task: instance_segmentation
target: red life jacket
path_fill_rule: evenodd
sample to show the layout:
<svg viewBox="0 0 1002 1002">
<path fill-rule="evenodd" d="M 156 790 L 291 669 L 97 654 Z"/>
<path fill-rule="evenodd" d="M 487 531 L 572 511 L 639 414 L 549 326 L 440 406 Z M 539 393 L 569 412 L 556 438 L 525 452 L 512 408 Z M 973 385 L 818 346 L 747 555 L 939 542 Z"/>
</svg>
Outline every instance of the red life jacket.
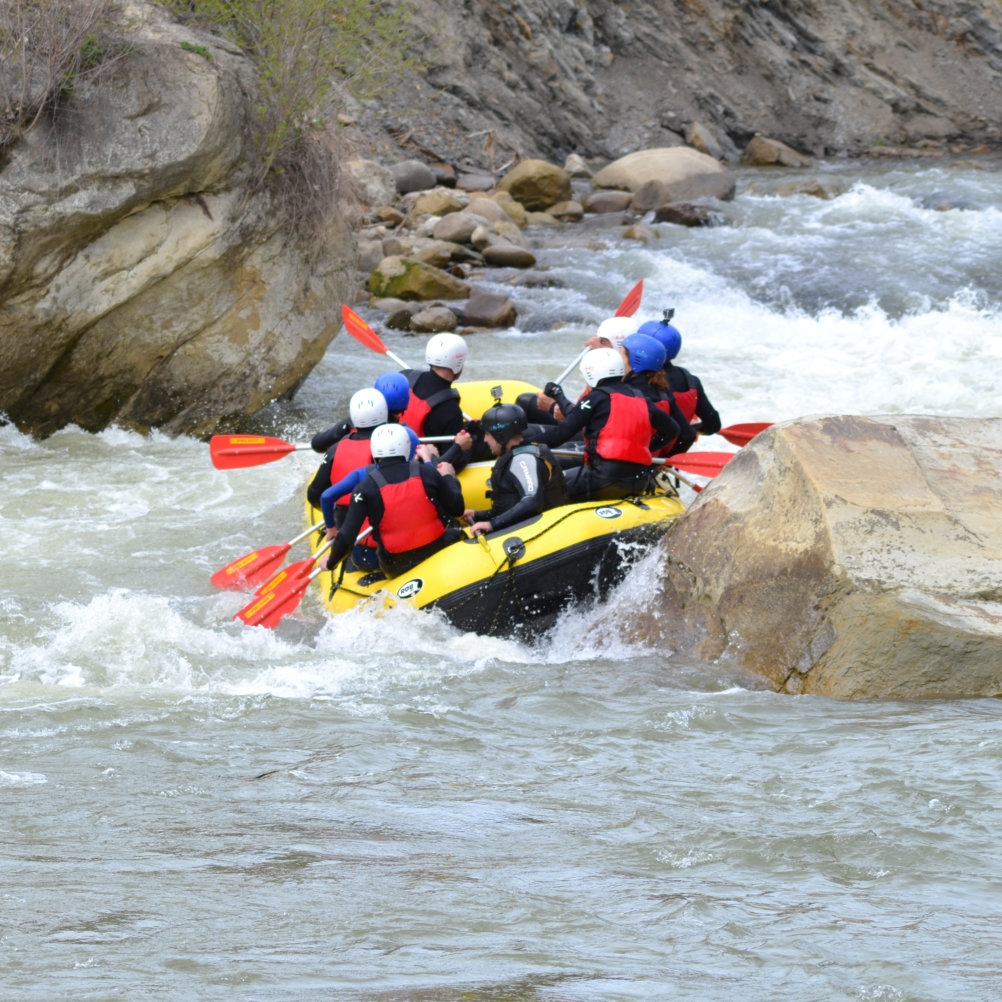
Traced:
<svg viewBox="0 0 1002 1002">
<path fill-rule="evenodd" d="M 353 437 L 356 433 L 354 429 L 351 433 L 343 438 L 336 444 L 331 463 L 331 486 L 337 483 L 357 468 L 367 466 L 373 462 L 371 451 L 371 443 L 369 439 L 357 439 Z M 335 504 L 347 506 L 350 500 L 350 491 L 337 499 Z"/>
<path fill-rule="evenodd" d="M 696 414 L 698 399 L 698 389 L 694 386 L 691 374 L 683 367 L 675 367 L 685 375 L 687 389 L 681 393 L 674 392 L 675 400 L 685 419 L 691 423 Z"/>
<path fill-rule="evenodd" d="M 442 390 L 425 399 L 415 396 L 414 387 L 419 377 L 424 373 L 420 370 L 408 370 L 406 374 L 411 388 L 407 407 L 401 416 L 400 422 L 410 427 L 419 437 L 424 435 L 424 422 L 428 415 L 434 407 L 450 399 L 460 400 L 459 392 L 451 388 Z"/>
<path fill-rule="evenodd" d="M 436 508 L 427 495 L 420 473 L 421 464 L 412 461 L 408 465 L 408 479 L 402 483 L 390 484 L 379 470 L 369 473 L 379 489 L 385 512 L 378 526 L 382 545 L 390 553 L 399 554 L 428 544 L 440 538 L 446 531 Z"/>
<path fill-rule="evenodd" d="M 587 443 L 589 452 L 607 460 L 635 463 L 650 466 L 652 458 L 649 447 L 654 432 L 649 415 L 648 398 L 635 388 L 620 384 L 615 391 L 603 388 L 610 400 L 610 413 L 594 444 Z"/>
</svg>

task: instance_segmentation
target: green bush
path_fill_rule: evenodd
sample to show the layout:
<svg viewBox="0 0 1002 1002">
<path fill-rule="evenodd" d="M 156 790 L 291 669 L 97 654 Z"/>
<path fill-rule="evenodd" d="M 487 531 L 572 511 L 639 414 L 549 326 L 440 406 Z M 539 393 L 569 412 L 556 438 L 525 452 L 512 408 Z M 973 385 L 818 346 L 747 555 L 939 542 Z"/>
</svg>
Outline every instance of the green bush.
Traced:
<svg viewBox="0 0 1002 1002">
<path fill-rule="evenodd" d="M 181 41 L 181 49 L 188 51 L 201 56 L 211 62 L 212 60 L 212 55 L 209 49 L 203 45 L 199 45 L 186 41 Z"/>
</svg>

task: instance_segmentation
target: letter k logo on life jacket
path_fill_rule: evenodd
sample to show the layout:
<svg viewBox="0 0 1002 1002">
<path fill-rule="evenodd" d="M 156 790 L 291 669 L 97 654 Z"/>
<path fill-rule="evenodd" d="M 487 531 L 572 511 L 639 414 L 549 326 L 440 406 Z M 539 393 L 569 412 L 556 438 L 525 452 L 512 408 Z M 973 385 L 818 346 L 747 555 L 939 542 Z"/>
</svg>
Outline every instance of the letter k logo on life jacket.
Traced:
<svg viewBox="0 0 1002 1002">
<path fill-rule="evenodd" d="M 360 492 L 353 494 L 353 499 L 357 502 L 361 502 L 363 497 L 363 496 Z"/>
</svg>

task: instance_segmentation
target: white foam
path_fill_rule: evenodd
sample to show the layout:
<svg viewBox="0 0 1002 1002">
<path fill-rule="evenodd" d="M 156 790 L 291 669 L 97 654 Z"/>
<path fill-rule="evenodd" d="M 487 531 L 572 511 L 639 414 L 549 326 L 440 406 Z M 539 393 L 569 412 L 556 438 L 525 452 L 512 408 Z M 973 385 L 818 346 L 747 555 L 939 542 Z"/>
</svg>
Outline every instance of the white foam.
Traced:
<svg viewBox="0 0 1002 1002">
<path fill-rule="evenodd" d="M 44 774 L 28 772 L 6 772 L 0 768 L 0 786 L 30 786 L 39 785 L 47 783 L 47 778 Z"/>
</svg>

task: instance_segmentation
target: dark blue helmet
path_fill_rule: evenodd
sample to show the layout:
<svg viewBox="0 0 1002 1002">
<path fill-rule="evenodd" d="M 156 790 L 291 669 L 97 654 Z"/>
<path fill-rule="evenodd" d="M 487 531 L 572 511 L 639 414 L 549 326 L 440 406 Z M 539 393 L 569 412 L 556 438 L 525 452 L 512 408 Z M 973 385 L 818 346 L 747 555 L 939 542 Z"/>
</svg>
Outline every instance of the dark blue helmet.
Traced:
<svg viewBox="0 0 1002 1002">
<path fill-rule="evenodd" d="M 681 348 L 681 334 L 675 327 L 667 323 L 656 321 L 648 321 L 640 327 L 638 333 L 650 336 L 657 340 L 664 348 L 667 360 L 675 359 Z"/>
<path fill-rule="evenodd" d="M 408 380 L 402 373 L 393 371 L 383 374 L 375 380 L 374 388 L 382 393 L 386 401 L 387 409 L 392 412 L 397 412 L 405 410 L 409 404 L 410 390 Z"/>
<path fill-rule="evenodd" d="M 664 366 L 666 359 L 666 352 L 660 341 L 640 331 L 623 339 L 622 346 L 628 353 L 631 368 L 636 372 L 650 372 L 659 370 Z"/>
</svg>

